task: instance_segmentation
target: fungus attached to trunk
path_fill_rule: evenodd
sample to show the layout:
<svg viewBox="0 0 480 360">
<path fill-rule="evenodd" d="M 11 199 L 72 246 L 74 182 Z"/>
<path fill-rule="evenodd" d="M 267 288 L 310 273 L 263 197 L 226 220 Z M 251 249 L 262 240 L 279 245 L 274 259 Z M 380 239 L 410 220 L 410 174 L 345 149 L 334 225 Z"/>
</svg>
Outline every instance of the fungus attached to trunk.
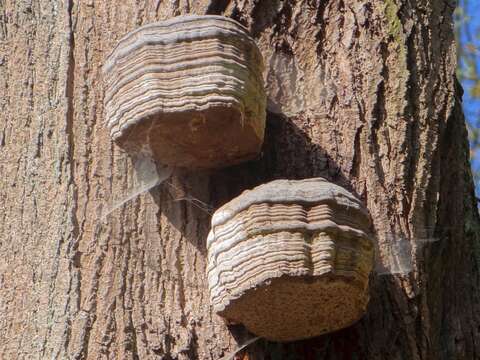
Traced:
<svg viewBox="0 0 480 360">
<path fill-rule="evenodd" d="M 263 62 L 261 54 L 254 41 L 243 26 L 231 19 L 219 16 L 185 16 L 146 25 L 126 35 L 113 50 L 104 64 L 105 108 L 107 123 L 112 138 L 130 152 L 147 148 L 157 160 L 163 164 L 182 167 L 209 168 L 230 165 L 257 157 L 264 137 L 266 98 L 262 80 Z"/>
<path fill-rule="evenodd" d="M 242 323 L 253 333 L 271 340 L 288 341 L 312 337 L 347 327 L 356 321 L 364 314 L 369 297 L 368 280 L 373 264 L 373 244 L 369 236 L 370 218 L 361 201 L 343 188 L 320 178 L 313 178 L 299 181 L 277 180 L 245 192 L 216 211 L 212 220 L 212 228 L 207 241 L 208 253 L 207 275 L 213 309 L 228 320 L 237 323 Z"/>
</svg>

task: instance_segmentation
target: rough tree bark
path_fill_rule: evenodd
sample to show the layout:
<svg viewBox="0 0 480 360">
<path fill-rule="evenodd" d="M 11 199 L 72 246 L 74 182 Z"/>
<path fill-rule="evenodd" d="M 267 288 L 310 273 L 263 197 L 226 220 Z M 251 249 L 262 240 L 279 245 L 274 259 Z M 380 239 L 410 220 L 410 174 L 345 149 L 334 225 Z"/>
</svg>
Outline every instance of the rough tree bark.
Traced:
<svg viewBox="0 0 480 360">
<path fill-rule="evenodd" d="M 206 236 L 209 228 L 209 215 L 188 201 L 178 201 L 179 190 L 216 208 L 249 187 L 272 179 L 323 176 L 349 188 L 364 200 L 372 215 L 382 262 L 393 235 L 407 238 L 414 268 L 407 274 L 372 276 L 371 302 L 366 317 L 353 327 L 327 336 L 285 345 L 258 341 L 239 354 L 242 359 L 480 359 L 480 251 L 479 222 L 469 164 L 467 134 L 461 108 L 461 90 L 455 79 L 455 48 L 452 29 L 453 0 L 261 0 L 134 0 L 108 1 L 0 0 L 0 359 L 218 359 L 251 337 L 240 327 L 228 328 L 210 311 L 204 273 Z M 176 174 L 171 181 L 144 194 L 115 211 L 102 223 L 99 210 L 112 198 L 127 191 L 134 175 L 131 159 L 110 141 L 103 125 L 101 63 L 121 36 L 142 24 L 186 13 L 224 14 L 245 24 L 258 42 L 267 64 L 266 81 L 270 102 L 264 151 L 258 161 L 209 173 Z"/>
</svg>

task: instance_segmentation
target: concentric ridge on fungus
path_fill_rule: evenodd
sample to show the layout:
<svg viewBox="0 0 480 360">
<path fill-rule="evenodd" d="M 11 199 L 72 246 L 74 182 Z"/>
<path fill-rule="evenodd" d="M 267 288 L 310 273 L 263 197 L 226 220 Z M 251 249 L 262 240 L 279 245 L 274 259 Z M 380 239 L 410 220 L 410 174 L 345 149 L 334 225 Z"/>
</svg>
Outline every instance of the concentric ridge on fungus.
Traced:
<svg viewBox="0 0 480 360">
<path fill-rule="evenodd" d="M 368 212 L 357 198 L 340 186 L 331 183 L 322 178 L 302 180 L 277 180 L 246 191 L 216 211 L 212 219 L 212 228 L 207 240 L 208 256 L 207 274 L 213 310 L 231 321 L 242 323 L 253 333 L 272 340 L 288 341 L 312 337 L 346 327 L 358 320 L 364 313 L 369 299 L 368 280 L 373 264 L 373 245 L 369 235 L 370 220 Z"/>
<path fill-rule="evenodd" d="M 168 165 L 190 167 L 214 167 L 228 165 L 253 158 L 258 154 L 263 141 L 265 122 L 266 97 L 263 85 L 263 61 L 260 51 L 246 29 L 234 20 L 220 16 L 184 16 L 143 26 L 131 32 L 121 39 L 106 60 L 103 68 L 105 88 L 105 108 L 107 123 L 111 137 L 121 145 L 132 150 L 148 147 L 159 161 Z"/>
</svg>

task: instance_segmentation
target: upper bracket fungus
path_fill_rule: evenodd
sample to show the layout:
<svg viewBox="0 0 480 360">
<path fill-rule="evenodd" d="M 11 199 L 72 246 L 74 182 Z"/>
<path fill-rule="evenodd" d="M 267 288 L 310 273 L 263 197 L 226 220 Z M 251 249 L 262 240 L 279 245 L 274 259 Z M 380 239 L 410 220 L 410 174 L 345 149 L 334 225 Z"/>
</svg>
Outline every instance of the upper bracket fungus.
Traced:
<svg viewBox="0 0 480 360">
<path fill-rule="evenodd" d="M 156 160 L 163 164 L 180 167 L 207 168 L 226 166 L 254 158 L 259 153 L 264 137 L 266 106 L 266 96 L 263 85 L 263 61 L 260 51 L 246 29 L 234 20 L 219 15 L 176 17 L 166 21 L 145 25 L 131 32 L 121 39 L 108 57 L 103 67 L 105 87 L 105 109 L 108 127 L 112 138 L 129 151 L 148 148 Z"/>
<path fill-rule="evenodd" d="M 207 241 L 208 253 L 207 275 L 213 309 L 222 316 L 235 323 L 242 323 L 254 334 L 274 341 L 290 341 L 312 337 L 347 327 L 356 321 L 364 314 L 369 297 L 368 280 L 374 261 L 373 243 L 369 235 L 370 217 L 362 202 L 343 188 L 320 178 L 293 181 L 277 180 L 246 191 L 216 211 L 212 219 L 212 228 Z"/>
</svg>

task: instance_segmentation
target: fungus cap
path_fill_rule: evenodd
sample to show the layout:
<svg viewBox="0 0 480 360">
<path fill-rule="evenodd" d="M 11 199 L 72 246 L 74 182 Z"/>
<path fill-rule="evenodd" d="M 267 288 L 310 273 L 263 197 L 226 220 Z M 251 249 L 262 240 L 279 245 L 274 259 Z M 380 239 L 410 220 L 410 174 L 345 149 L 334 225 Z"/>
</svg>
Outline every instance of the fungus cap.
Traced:
<svg viewBox="0 0 480 360">
<path fill-rule="evenodd" d="M 104 100 L 107 126 L 113 139 L 129 151 L 133 151 L 148 148 L 159 162 L 172 166 L 206 168 L 229 165 L 250 159 L 258 155 L 263 141 L 266 109 L 266 96 L 263 85 L 263 61 L 260 51 L 246 29 L 234 20 L 220 16 L 206 15 L 176 17 L 169 20 L 145 25 L 131 32 L 121 39 L 106 60 L 103 68 L 105 91 Z"/>
<path fill-rule="evenodd" d="M 364 314 L 369 297 L 368 278 L 373 266 L 373 245 L 369 235 L 370 221 L 368 212 L 357 198 L 345 189 L 321 178 L 302 180 L 277 180 L 245 192 L 216 211 L 212 219 L 212 227 L 207 241 L 208 255 L 207 276 L 213 310 L 231 322 L 242 323 L 253 333 L 271 340 L 290 341 L 313 337 L 349 326 Z"/>
</svg>

